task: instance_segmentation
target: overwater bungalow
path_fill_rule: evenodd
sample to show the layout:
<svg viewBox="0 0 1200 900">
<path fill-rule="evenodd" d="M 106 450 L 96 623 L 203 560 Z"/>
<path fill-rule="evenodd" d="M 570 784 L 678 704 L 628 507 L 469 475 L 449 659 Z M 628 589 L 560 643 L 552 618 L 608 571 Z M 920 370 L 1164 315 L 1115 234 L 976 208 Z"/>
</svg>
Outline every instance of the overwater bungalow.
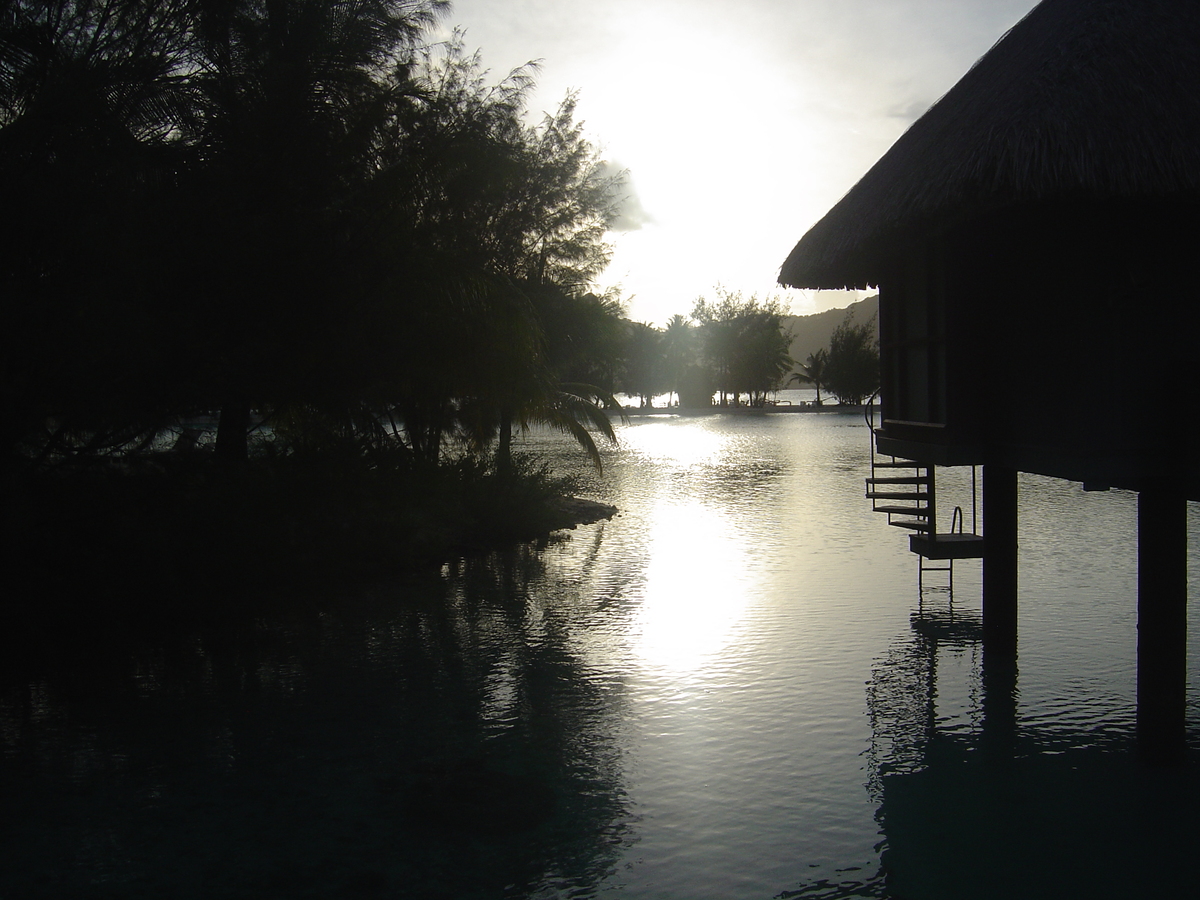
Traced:
<svg viewBox="0 0 1200 900">
<path fill-rule="evenodd" d="M 1138 683 L 1139 737 L 1147 747 L 1183 747 L 1186 677 L 1186 501 L 1200 499 L 1200 470 L 1188 463 L 1197 457 L 1197 307 L 1192 284 L 1200 233 L 1200 6 L 1190 0 L 1043 0 L 970 69 L 798 243 L 779 271 L 781 284 L 802 288 L 879 288 L 882 422 L 874 432 L 878 451 L 926 466 L 983 466 L 983 536 L 975 546 L 984 558 L 984 629 L 993 647 L 1016 643 L 1017 472 L 1030 472 L 1080 482 L 1088 489 L 1122 488 L 1139 494 Z M 921 553 L 936 537 L 915 535 L 912 549 Z"/>
</svg>

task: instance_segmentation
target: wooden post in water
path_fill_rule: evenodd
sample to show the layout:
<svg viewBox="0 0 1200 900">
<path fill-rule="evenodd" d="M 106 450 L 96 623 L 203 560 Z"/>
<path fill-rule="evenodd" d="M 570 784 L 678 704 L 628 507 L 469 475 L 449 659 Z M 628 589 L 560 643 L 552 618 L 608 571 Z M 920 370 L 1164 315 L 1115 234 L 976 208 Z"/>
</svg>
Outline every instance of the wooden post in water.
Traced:
<svg viewBox="0 0 1200 900">
<path fill-rule="evenodd" d="M 1185 497 L 1164 480 L 1156 480 L 1144 485 L 1138 496 L 1138 629 L 1137 652 L 1137 732 L 1139 749 L 1147 759 L 1156 762 L 1174 762 L 1183 760 L 1186 748 L 1187 533 Z"/>
<path fill-rule="evenodd" d="M 986 636 L 982 658 L 982 709 L 983 713 L 981 748 L 990 763 L 1009 763 L 1015 758 L 1017 741 L 1018 668 L 1016 654 L 1007 646 L 998 647 L 986 643 Z"/>
<path fill-rule="evenodd" d="M 983 516 L 984 538 L 983 577 L 983 743 L 986 755 L 995 762 L 1011 760 L 1015 752 L 1016 732 L 1017 630 L 1018 615 L 1017 598 L 1018 545 L 1017 538 L 1017 477 L 1014 469 L 985 464 L 983 475 Z"/>
<path fill-rule="evenodd" d="M 1016 656 L 1018 611 L 1017 606 L 1017 580 L 1018 564 L 1017 541 L 1017 474 L 1015 469 L 988 464 L 984 466 L 983 485 L 984 558 L 983 563 L 983 618 L 985 647 L 994 655 Z"/>
</svg>

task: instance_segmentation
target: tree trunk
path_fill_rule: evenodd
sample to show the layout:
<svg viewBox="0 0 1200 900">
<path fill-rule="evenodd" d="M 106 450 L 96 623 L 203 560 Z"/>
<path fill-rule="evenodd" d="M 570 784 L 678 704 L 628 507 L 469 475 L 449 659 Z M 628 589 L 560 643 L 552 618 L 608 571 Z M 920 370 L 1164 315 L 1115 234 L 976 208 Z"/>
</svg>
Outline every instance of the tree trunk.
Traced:
<svg viewBox="0 0 1200 900">
<path fill-rule="evenodd" d="M 223 405 L 219 417 L 215 453 L 219 459 L 234 461 L 245 461 L 248 457 L 248 437 L 250 421 L 250 404 L 245 399 L 239 398 Z"/>
<path fill-rule="evenodd" d="M 506 411 L 502 411 L 500 416 L 499 437 L 497 446 L 496 457 L 497 473 L 507 476 L 512 470 L 512 458 L 511 454 L 512 436 L 512 414 Z"/>
</svg>

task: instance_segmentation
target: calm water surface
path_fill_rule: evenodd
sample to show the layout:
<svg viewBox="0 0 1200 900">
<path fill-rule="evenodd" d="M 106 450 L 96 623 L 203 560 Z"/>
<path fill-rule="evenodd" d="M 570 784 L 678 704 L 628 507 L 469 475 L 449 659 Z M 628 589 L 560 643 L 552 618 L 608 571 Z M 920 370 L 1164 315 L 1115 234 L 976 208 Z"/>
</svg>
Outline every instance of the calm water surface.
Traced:
<svg viewBox="0 0 1200 900">
<path fill-rule="evenodd" d="M 619 505 L 618 518 L 575 530 L 543 549 L 469 560 L 353 596 L 317 593 L 297 598 L 298 612 L 238 628 L 79 646 L 9 667 L 0 688 L 3 817 L 0 834 L 0 897 L 754 898 L 1179 897 L 1200 893 L 1193 862 L 1200 794 L 1200 707 L 1189 693 L 1190 764 L 1167 772 L 1140 767 L 1133 753 L 1136 497 L 1022 475 L 1020 671 L 983 676 L 978 562 L 958 563 L 952 597 L 944 573 L 926 573 L 923 593 L 904 533 L 872 514 L 862 495 L 870 448 L 861 416 L 826 412 L 778 416 L 638 417 L 623 427 L 602 479 L 588 473 L 564 439 L 537 434 L 529 442 L 580 474 L 580 493 Z M 938 490 L 970 510 L 970 471 L 949 470 Z M 1189 678 L 1200 672 L 1200 630 L 1191 626 Z M 171 601 L 170 585 L 139 586 Z M 1190 508 L 1193 535 L 1200 535 L 1200 509 Z"/>
</svg>

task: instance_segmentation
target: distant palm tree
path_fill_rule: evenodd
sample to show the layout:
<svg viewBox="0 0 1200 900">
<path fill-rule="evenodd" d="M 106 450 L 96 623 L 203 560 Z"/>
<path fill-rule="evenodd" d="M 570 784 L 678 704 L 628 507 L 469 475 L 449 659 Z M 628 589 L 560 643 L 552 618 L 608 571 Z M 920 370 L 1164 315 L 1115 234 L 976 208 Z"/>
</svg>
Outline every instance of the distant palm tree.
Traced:
<svg viewBox="0 0 1200 900">
<path fill-rule="evenodd" d="M 670 387 L 679 402 L 679 392 L 684 373 L 690 364 L 694 363 L 696 354 L 695 337 L 692 327 L 682 315 L 676 314 L 668 321 L 663 338 L 663 352 L 665 360 L 666 377 Z"/>
<path fill-rule="evenodd" d="M 825 381 L 828 364 L 828 351 L 823 348 L 808 356 L 805 363 L 789 378 L 788 383 L 798 382 L 815 384 L 817 395 L 815 401 L 816 405 L 822 405 L 821 392 L 822 385 Z"/>
</svg>

